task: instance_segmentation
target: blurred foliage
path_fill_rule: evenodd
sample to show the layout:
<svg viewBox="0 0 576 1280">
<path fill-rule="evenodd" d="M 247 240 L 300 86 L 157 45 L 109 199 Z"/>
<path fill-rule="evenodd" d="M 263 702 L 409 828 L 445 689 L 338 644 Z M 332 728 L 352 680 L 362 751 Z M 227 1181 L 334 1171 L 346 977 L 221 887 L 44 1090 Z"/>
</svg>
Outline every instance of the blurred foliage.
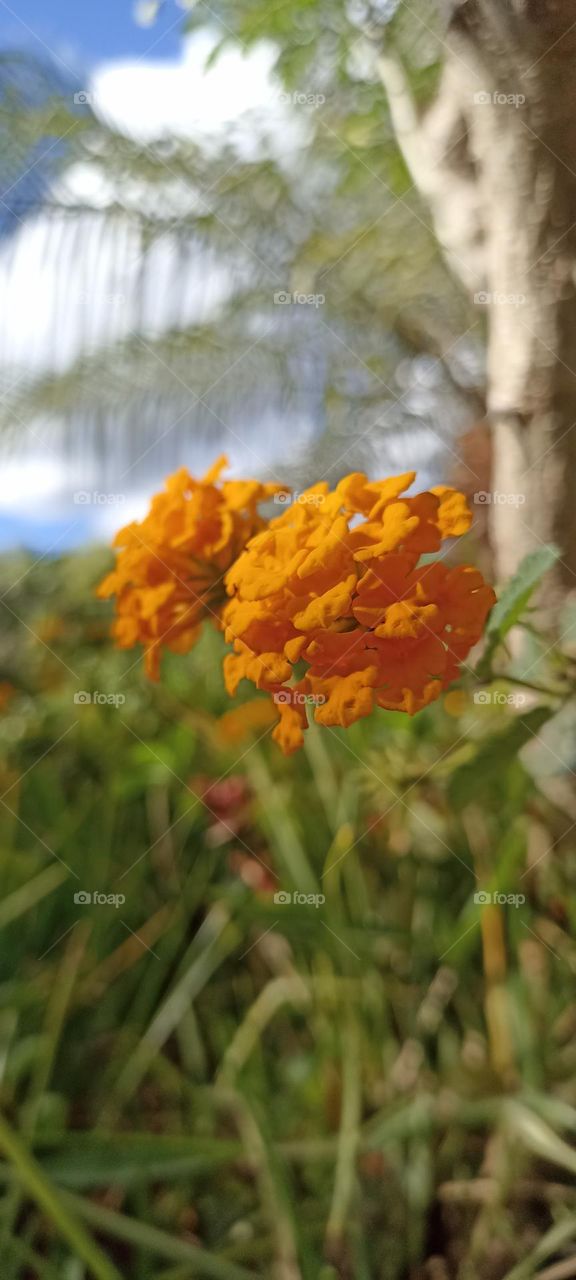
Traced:
<svg viewBox="0 0 576 1280">
<path fill-rule="evenodd" d="M 287 762 L 271 742 L 267 698 L 231 703 L 222 688 L 219 635 L 209 632 L 189 659 L 167 659 L 161 685 L 146 683 L 137 656 L 110 649 L 106 613 L 91 593 L 104 567 L 101 551 L 47 563 L 14 556 L 0 562 L 4 630 L 0 650 L 1 877 L 0 922 L 1 1251 L 3 1280 L 130 1276 L 130 1280 L 265 1277 L 361 1280 L 526 1280 L 575 1249 L 576 1104 L 573 779 L 556 723 L 575 711 L 558 696 L 573 659 L 548 671 L 549 694 L 526 693 L 510 714 L 514 683 L 497 680 L 481 687 L 470 670 L 444 701 L 415 718 L 379 712 L 346 732 L 309 728 L 305 752 Z M 123 895 L 125 901 L 76 903 L 78 892 Z M 316 895 L 316 902 L 275 902 L 279 892 Z M 507 896 L 486 906 L 474 901 L 476 891 Z M 532 749 L 548 755 L 554 768 L 542 771 Z M 534 652 L 535 685 L 547 663 Z"/>
<path fill-rule="evenodd" d="M 306 468 L 337 473 L 385 457 L 396 467 L 399 435 L 422 433 L 428 448 L 436 437 L 438 458 L 444 460 L 453 436 L 483 415 L 482 333 L 473 307 L 449 278 L 430 227 L 429 215 L 413 188 L 393 136 L 385 94 L 375 68 L 375 52 L 391 38 L 406 58 L 415 92 L 424 102 L 437 74 L 442 45 L 433 6 L 374 6 L 308 0 L 264 6 L 260 0 L 210 6 L 197 5 L 183 22 L 189 29 L 209 23 L 215 39 L 212 62 L 232 43 L 247 49 L 262 39 L 277 47 L 278 96 L 288 97 L 283 134 L 257 110 L 215 145 L 174 137 L 143 143 L 116 132 L 91 103 L 75 105 L 69 85 L 40 109 L 25 100 L 15 109 L 13 68 L 9 67 L 9 94 L 4 93 L 4 165 L 8 177 L 21 133 L 61 137 L 66 164 L 62 168 L 60 148 L 50 149 L 50 163 L 60 156 L 60 179 L 43 192 L 43 207 L 52 217 L 45 253 L 64 269 L 73 245 L 89 303 L 79 317 L 73 307 L 77 277 L 67 280 L 69 313 L 55 321 L 54 342 L 63 323 L 77 330 L 79 350 L 75 362 L 64 368 L 56 347 L 51 368 L 10 378 L 0 409 L 0 424 L 17 426 L 43 416 L 73 424 L 80 433 L 121 405 L 120 420 L 128 413 L 132 434 L 143 417 L 150 382 L 156 382 L 155 433 L 187 411 L 192 428 L 225 438 L 228 424 L 236 430 L 239 404 L 253 412 L 251 395 L 293 415 L 304 400 L 319 442 Z M 150 300 L 159 286 L 159 254 L 171 254 L 172 268 L 160 287 L 170 302 L 171 318 L 159 326 L 151 317 Z M 93 340 L 94 316 L 121 295 L 125 301 L 110 318 L 112 332 L 121 313 L 121 336 L 102 344 Z M 102 185 L 96 205 L 80 198 L 65 176 L 87 165 Z M 324 297 L 320 306 L 277 306 L 273 296 L 281 291 Z M 210 301 L 199 267 L 227 282 L 216 305 Z M 189 281 L 196 276 L 198 316 L 190 321 Z"/>
</svg>

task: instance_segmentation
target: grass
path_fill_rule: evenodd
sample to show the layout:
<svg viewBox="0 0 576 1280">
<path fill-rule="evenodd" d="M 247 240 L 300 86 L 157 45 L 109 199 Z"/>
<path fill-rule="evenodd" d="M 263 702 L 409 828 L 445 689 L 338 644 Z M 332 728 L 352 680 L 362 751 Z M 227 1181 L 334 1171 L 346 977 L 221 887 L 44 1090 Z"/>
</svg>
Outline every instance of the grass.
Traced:
<svg viewBox="0 0 576 1280">
<path fill-rule="evenodd" d="M 147 684 L 135 654 L 117 654 L 109 645 L 105 612 L 90 594 L 104 560 L 94 552 L 40 564 L 11 556 L 0 564 L 4 627 L 0 650 L 0 875 L 0 1152 L 2 1280 L 117 1280 L 249 1280 L 521 1280 L 570 1277 L 576 1245 L 576 1107 L 574 885 L 573 711 L 569 705 L 542 728 L 555 703 L 537 696 L 519 715 L 503 705 L 478 706 L 467 691 L 413 719 L 381 713 L 347 731 L 309 730 L 305 752 L 286 762 L 272 742 L 264 699 L 231 716 L 220 673 L 220 639 L 210 634 L 189 658 L 168 660 L 161 685 Z M 473 899 L 478 886 L 526 901 L 480 906 Z M 276 891 L 324 896 L 324 902 L 274 903 Z M 125 697 L 125 702 L 75 703 L 78 690 Z M 78 892 L 115 896 L 116 902 L 75 902 Z"/>
</svg>

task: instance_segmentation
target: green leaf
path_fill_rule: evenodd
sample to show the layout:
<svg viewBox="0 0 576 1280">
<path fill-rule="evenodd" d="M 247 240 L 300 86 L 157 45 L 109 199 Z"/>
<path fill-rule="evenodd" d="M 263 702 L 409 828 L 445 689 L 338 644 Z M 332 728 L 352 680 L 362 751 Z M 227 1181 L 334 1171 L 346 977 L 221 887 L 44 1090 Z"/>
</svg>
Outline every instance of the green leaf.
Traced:
<svg viewBox="0 0 576 1280">
<path fill-rule="evenodd" d="M 561 553 L 558 547 L 551 544 L 546 545 L 524 557 L 517 571 L 505 588 L 500 598 L 491 613 L 486 630 L 487 640 L 487 648 L 477 668 L 478 675 L 482 677 L 489 673 L 492 654 L 519 619 L 535 589 L 543 577 L 560 558 Z"/>
<path fill-rule="evenodd" d="M 485 738 L 474 756 L 453 773 L 450 784 L 450 798 L 453 805 L 459 809 L 485 793 L 492 804 L 503 779 L 507 779 L 508 771 L 516 759 L 522 747 L 537 736 L 541 726 L 555 713 L 552 707 L 537 707 L 517 718 L 502 731 Z"/>
<path fill-rule="evenodd" d="M 197 1176 L 231 1161 L 241 1155 L 241 1146 L 237 1141 L 189 1139 L 180 1137 L 146 1136 L 123 1134 L 121 1140 L 110 1137 L 103 1139 L 85 1136 L 68 1138 L 58 1153 L 42 1157 L 38 1160 L 46 1173 L 58 1184 L 75 1190 L 110 1185 L 133 1186 L 163 1179 L 171 1181 L 177 1178 Z"/>
</svg>

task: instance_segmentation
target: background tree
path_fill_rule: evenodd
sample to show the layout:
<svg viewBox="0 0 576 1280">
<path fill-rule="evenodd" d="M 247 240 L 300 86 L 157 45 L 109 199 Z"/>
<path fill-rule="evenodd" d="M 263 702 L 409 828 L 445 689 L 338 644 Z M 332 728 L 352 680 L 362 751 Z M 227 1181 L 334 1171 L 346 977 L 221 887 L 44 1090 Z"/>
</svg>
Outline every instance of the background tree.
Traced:
<svg viewBox="0 0 576 1280">
<path fill-rule="evenodd" d="M 525 505 L 493 504 L 492 523 L 498 570 L 503 577 L 515 568 L 522 553 L 545 541 L 557 541 L 564 551 L 555 587 L 573 587 L 576 579 L 576 513 L 572 494 L 576 454 L 576 375 L 573 369 L 576 338 L 575 252 L 576 202 L 576 85 L 574 74 L 576 6 L 471 0 L 449 7 L 442 74 L 432 107 L 420 117 L 398 58 L 385 53 L 379 64 L 399 142 L 416 183 L 428 202 L 441 243 L 453 269 L 471 293 L 485 292 L 488 300 L 487 408 L 493 430 L 493 490 L 525 496 Z"/>
<path fill-rule="evenodd" d="M 555 589 L 573 586 L 576 566 L 576 516 L 571 492 L 575 445 L 576 376 L 572 370 L 575 329 L 574 261 L 576 216 L 576 122 L 573 65 L 576 36 L 576 5 L 529 4 L 519 0 L 474 0 L 442 6 L 358 3 L 347 6 L 297 4 L 271 9 L 268 17 L 255 1 L 235 6 L 225 2 L 216 7 L 224 23 L 248 42 L 265 32 L 282 43 L 280 65 L 288 81 L 321 77 L 331 51 L 340 92 L 364 57 L 366 92 L 382 152 L 387 122 L 370 75 L 364 36 L 376 54 L 376 66 L 385 87 L 395 134 L 414 181 L 428 207 L 443 255 L 467 292 L 489 315 L 486 404 L 493 435 L 493 491 L 520 496 L 524 503 L 492 503 L 491 525 L 499 575 L 509 574 L 526 550 L 555 539 L 564 550 Z M 347 117 L 339 135 L 344 145 L 360 152 L 368 169 L 367 134 Z"/>
</svg>

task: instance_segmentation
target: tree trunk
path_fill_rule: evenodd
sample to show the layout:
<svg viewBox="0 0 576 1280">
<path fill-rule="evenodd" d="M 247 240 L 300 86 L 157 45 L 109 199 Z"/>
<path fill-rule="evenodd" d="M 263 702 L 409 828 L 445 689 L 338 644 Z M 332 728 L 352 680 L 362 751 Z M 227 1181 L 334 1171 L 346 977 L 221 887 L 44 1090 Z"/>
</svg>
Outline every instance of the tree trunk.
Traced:
<svg viewBox="0 0 576 1280">
<path fill-rule="evenodd" d="M 493 474 L 490 494 L 490 528 L 498 578 L 507 578 L 527 551 L 554 540 L 563 550 L 556 581 L 550 583 L 549 604 L 555 604 L 567 589 L 576 588 L 576 496 L 572 494 L 576 465 L 576 0 L 465 0 L 451 9 L 446 38 L 447 55 L 436 102 L 422 121 L 410 112 L 406 82 L 397 64 L 387 56 L 380 63 L 397 135 L 414 179 L 429 204 L 442 250 L 488 320 L 487 407 L 493 430 Z"/>
</svg>

